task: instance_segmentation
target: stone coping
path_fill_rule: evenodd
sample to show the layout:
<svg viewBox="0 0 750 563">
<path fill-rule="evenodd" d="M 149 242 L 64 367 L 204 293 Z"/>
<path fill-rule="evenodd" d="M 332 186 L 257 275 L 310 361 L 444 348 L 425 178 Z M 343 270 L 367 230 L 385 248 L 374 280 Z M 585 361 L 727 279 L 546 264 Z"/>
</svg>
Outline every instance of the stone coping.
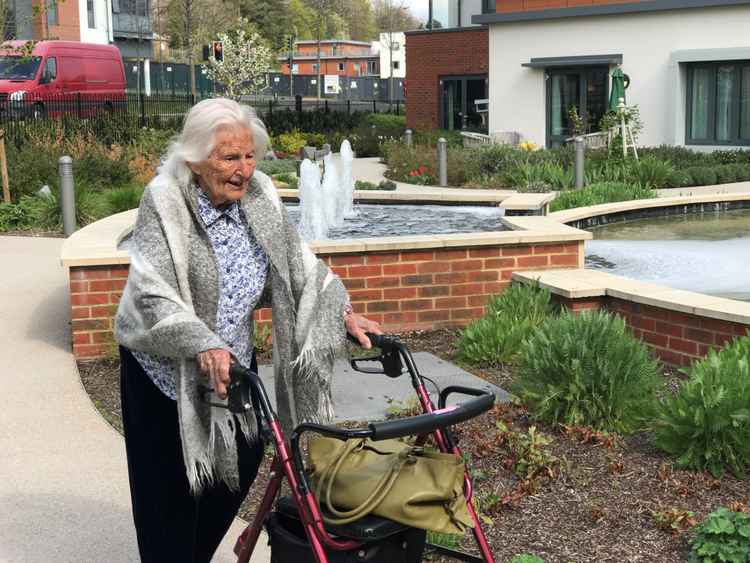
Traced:
<svg viewBox="0 0 750 563">
<path fill-rule="evenodd" d="M 571 209 L 550 213 L 549 217 L 562 223 L 568 223 L 585 219 L 596 216 L 615 214 L 638 210 L 694 204 L 726 202 L 750 200 L 750 191 L 747 192 L 699 195 L 655 198 L 642 200 L 633 200 Z"/>
<path fill-rule="evenodd" d="M 510 198 L 517 197 L 516 192 L 508 190 L 492 190 L 437 188 L 427 188 L 417 191 L 354 190 L 354 200 L 361 203 L 396 203 L 407 204 L 411 203 L 418 204 L 432 203 L 439 204 L 461 204 L 498 205 Z M 299 201 L 299 191 L 294 189 L 278 189 L 279 196 L 286 201 Z M 523 196 L 535 196 L 541 194 L 517 194 Z M 529 199 L 530 204 L 534 205 L 534 199 Z M 523 204 L 523 198 L 517 201 Z M 532 209 L 536 207 L 528 207 L 522 209 Z"/>
<path fill-rule="evenodd" d="M 399 250 L 453 248 L 460 247 L 477 247 L 493 245 L 517 245 L 521 244 L 567 242 L 588 240 L 592 238 L 591 233 L 571 227 L 542 216 L 506 217 L 501 220 L 510 230 L 504 231 L 439 235 L 419 235 L 391 237 L 327 240 L 310 242 L 311 249 L 317 254 L 336 254 L 366 252 L 382 252 Z M 61 262 L 64 267 L 129 264 L 129 252 L 118 249 L 118 244 L 132 232 L 138 210 L 131 210 L 102 219 L 77 231 L 66 240 L 61 251 Z"/>
<path fill-rule="evenodd" d="M 552 192 L 547 193 L 517 193 L 502 201 L 502 208 L 513 211 L 518 210 L 532 210 L 537 211 L 546 207 L 557 195 Z"/>
<path fill-rule="evenodd" d="M 576 299 L 608 296 L 628 301 L 694 315 L 742 324 L 750 325 L 750 303 L 723 298 L 687 291 L 674 289 L 656 284 L 637 281 L 596 270 L 580 269 L 520 271 L 512 273 L 513 280 L 528 283 L 537 282 L 554 294 L 570 299 Z"/>
</svg>

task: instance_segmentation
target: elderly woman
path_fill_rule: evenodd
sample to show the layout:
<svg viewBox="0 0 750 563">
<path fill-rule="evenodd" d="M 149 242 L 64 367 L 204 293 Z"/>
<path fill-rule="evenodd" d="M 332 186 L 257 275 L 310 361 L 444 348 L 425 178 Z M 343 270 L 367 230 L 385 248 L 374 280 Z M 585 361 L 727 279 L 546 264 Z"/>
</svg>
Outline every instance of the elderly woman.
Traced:
<svg viewBox="0 0 750 563">
<path fill-rule="evenodd" d="M 328 420 L 331 416 L 330 380 L 334 357 L 344 349 L 347 330 L 365 347 L 370 347 L 365 331 L 380 332 L 377 324 L 353 313 L 344 286 L 299 238 L 269 178 L 256 170 L 256 160 L 263 157 L 269 140 L 265 128 L 250 108 L 224 98 L 199 102 L 188 113 L 181 134 L 171 143 L 164 161 L 143 195 L 134 232 L 129 276 L 116 317 L 115 332 L 120 345 L 122 408 L 133 511 L 141 559 L 146 562 L 206 562 L 211 559 L 256 475 L 263 452 L 254 415 L 239 419 L 227 410 L 210 407 L 201 397 L 200 387 L 208 383 L 224 399 L 232 361 L 254 367 L 252 311 L 271 304 L 277 410 L 286 429 L 304 420 Z"/>
</svg>

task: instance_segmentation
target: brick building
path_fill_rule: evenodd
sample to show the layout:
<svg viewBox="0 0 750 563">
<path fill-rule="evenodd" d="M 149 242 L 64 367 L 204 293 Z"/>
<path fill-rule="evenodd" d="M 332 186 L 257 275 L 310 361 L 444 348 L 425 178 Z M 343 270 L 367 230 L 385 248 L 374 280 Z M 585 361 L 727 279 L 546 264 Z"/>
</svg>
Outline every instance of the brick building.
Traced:
<svg viewBox="0 0 750 563">
<path fill-rule="evenodd" d="M 643 145 L 686 145 L 708 149 L 750 146 L 750 0 L 497 0 L 495 12 L 473 16 L 473 22 L 487 26 L 489 43 L 489 134 L 511 133 L 541 145 L 556 146 L 572 136 L 574 130 L 568 113 L 574 107 L 583 120 L 585 132 L 597 132 L 601 117 L 609 107 L 612 71 L 618 67 L 630 78 L 625 102 L 638 106 L 644 127 L 637 142 Z"/>
<path fill-rule="evenodd" d="M 422 130 L 440 128 L 450 130 L 463 129 L 481 131 L 486 131 L 486 119 L 477 109 L 476 101 L 488 98 L 488 36 L 487 27 L 472 23 L 472 15 L 494 12 L 494 6 L 481 0 L 430 0 L 430 14 L 427 29 L 406 32 L 406 64 L 407 96 L 406 109 L 407 127 Z"/>
<path fill-rule="evenodd" d="M 351 40 L 321 40 L 320 45 L 320 72 L 318 72 L 318 42 L 314 40 L 296 41 L 293 57 L 294 75 L 333 75 L 353 77 L 364 76 L 380 76 L 380 55 L 373 47 L 371 43 Z M 281 64 L 281 73 L 288 75 L 289 71 L 288 56 L 280 56 L 278 60 Z"/>
</svg>

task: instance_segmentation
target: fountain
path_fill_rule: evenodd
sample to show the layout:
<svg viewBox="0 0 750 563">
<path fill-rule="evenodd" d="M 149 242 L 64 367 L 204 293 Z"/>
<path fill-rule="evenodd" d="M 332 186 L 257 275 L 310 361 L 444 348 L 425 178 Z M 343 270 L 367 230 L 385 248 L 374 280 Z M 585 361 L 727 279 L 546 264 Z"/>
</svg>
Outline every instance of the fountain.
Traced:
<svg viewBox="0 0 750 563">
<path fill-rule="evenodd" d="M 327 238 L 328 224 L 324 207 L 324 195 L 321 187 L 320 172 L 317 164 L 305 159 L 301 164 L 300 170 L 299 189 L 300 213 L 298 227 L 301 236 L 307 240 L 318 240 Z"/>
<path fill-rule="evenodd" d="M 308 241 L 330 238 L 354 238 L 426 234 L 499 231 L 505 229 L 500 220 L 505 211 L 495 206 L 391 205 L 360 204 L 355 211 L 353 203 L 354 187 L 352 175 L 353 154 L 347 140 L 341 144 L 341 177 L 332 154 L 324 156 L 324 174 L 321 182 L 319 165 L 306 159 L 301 164 L 299 184 L 299 206 L 287 205 L 292 220 L 296 222 L 302 238 Z"/>
<path fill-rule="evenodd" d="M 687 290 L 740 300 L 750 300 L 750 276 L 743 258 L 750 250 L 750 211 L 740 209 L 731 211 L 634 220 L 591 229 L 596 239 L 586 243 L 586 263 L 588 267 L 639 280 L 661 284 L 677 289 Z"/>
</svg>

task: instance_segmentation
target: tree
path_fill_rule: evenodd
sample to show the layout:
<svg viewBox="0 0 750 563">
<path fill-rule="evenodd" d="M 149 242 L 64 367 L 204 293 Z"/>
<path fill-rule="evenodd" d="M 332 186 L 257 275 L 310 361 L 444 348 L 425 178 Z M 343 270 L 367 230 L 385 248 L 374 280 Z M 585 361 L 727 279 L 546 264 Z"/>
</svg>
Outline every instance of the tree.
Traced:
<svg viewBox="0 0 750 563">
<path fill-rule="evenodd" d="M 195 97 L 196 91 L 195 62 L 199 57 L 202 46 L 215 39 L 217 33 L 225 31 L 231 27 L 237 16 L 237 5 L 221 0 L 168 0 L 163 8 L 166 17 L 157 19 L 164 22 L 165 29 L 158 31 L 170 37 L 170 47 L 182 49 L 189 67 L 191 92 Z"/>
<path fill-rule="evenodd" d="M 317 26 L 317 12 L 301 0 L 289 0 L 289 14 L 290 22 L 289 33 L 293 33 L 298 40 L 309 40 L 315 38 Z"/>
<path fill-rule="evenodd" d="M 223 52 L 222 60 L 217 61 L 212 54 L 204 66 L 208 78 L 225 87 L 227 97 L 238 100 L 244 95 L 255 93 L 266 84 L 266 77 L 271 65 L 272 55 L 272 50 L 265 39 L 260 36 L 247 19 L 241 18 L 236 29 L 230 32 L 218 34 L 218 40 L 222 42 Z"/>
<path fill-rule="evenodd" d="M 411 13 L 408 6 L 404 0 L 373 0 L 375 21 L 379 32 L 384 32 L 407 31 L 419 28 L 419 22 Z"/>
<path fill-rule="evenodd" d="M 241 0 L 240 9 L 240 14 L 256 26 L 257 32 L 267 39 L 274 50 L 279 51 L 283 50 L 285 46 L 285 37 L 290 33 L 291 15 L 291 0 Z"/>
<path fill-rule="evenodd" d="M 343 16 L 348 26 L 349 36 L 352 40 L 369 41 L 377 39 L 377 31 L 373 9 L 370 0 L 349 0 L 345 9 Z"/>
</svg>

